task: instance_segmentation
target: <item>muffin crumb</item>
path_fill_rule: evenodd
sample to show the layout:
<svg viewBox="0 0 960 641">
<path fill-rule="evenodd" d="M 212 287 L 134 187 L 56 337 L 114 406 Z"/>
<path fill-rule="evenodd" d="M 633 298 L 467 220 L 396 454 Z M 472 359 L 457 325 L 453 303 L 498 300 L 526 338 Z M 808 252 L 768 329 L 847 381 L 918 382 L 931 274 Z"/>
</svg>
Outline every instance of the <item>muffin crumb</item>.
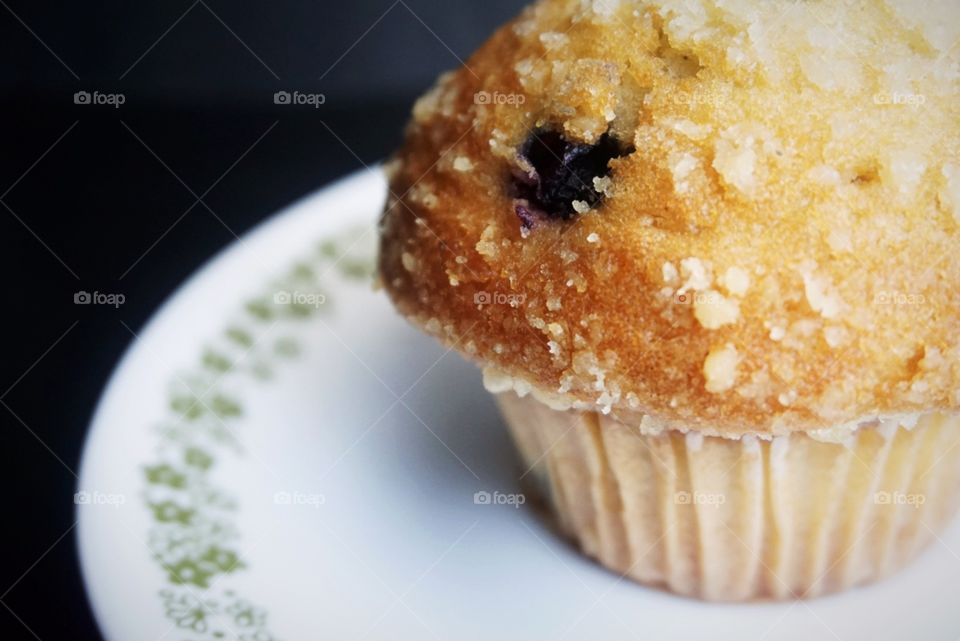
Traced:
<svg viewBox="0 0 960 641">
<path fill-rule="evenodd" d="M 834 286 L 826 276 L 814 274 L 815 265 L 809 264 L 801 267 L 806 299 L 811 308 L 827 319 L 834 319 L 839 315 L 844 305 L 843 301 L 837 293 Z"/>
<path fill-rule="evenodd" d="M 727 184 L 731 185 L 741 192 L 750 192 L 756 184 L 755 174 L 757 155 L 752 145 L 752 140 L 731 140 L 723 137 L 716 143 L 713 166 L 721 176 Z"/>
<path fill-rule="evenodd" d="M 708 355 L 703 364 L 703 371 L 706 381 L 706 390 L 711 393 L 716 394 L 730 390 L 735 384 L 739 359 L 738 351 L 732 344 L 728 343 L 723 346 L 713 348 Z"/>
<path fill-rule="evenodd" d="M 664 283 L 668 285 L 673 285 L 679 282 L 680 275 L 675 265 L 669 261 L 665 261 L 662 266 L 662 275 Z"/>
<path fill-rule="evenodd" d="M 750 283 L 750 277 L 747 271 L 739 267 L 731 266 L 723 273 L 719 279 L 719 283 L 731 294 L 742 297 L 748 290 Z"/>
<path fill-rule="evenodd" d="M 706 329 L 716 329 L 724 325 L 735 323 L 740 315 L 739 305 L 736 300 L 726 298 L 721 294 L 713 290 L 705 290 L 696 296 L 694 302 L 694 315 L 698 322 Z"/>
<path fill-rule="evenodd" d="M 681 259 L 681 274 L 686 280 L 682 288 L 685 290 L 705 290 L 711 286 L 712 278 L 705 264 L 699 258 L 693 257 Z"/>
<path fill-rule="evenodd" d="M 401 260 L 404 268 L 407 272 L 413 273 L 417 271 L 417 261 L 415 257 L 408 252 L 403 252 L 401 256 Z"/>
<path fill-rule="evenodd" d="M 606 196 L 610 196 L 613 182 L 609 176 L 598 176 L 593 178 L 593 184 L 594 190 Z"/>
<path fill-rule="evenodd" d="M 474 166 L 472 162 L 468 157 L 462 156 L 457 156 L 453 162 L 453 167 L 456 171 L 463 172 L 471 172 Z"/>
</svg>

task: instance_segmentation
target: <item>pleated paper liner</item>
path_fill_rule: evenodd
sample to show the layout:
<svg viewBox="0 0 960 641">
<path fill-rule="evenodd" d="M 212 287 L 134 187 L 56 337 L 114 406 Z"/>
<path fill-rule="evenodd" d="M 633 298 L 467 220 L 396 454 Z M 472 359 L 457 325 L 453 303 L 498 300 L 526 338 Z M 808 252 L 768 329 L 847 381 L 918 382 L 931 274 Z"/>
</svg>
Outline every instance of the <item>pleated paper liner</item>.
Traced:
<svg viewBox="0 0 960 641">
<path fill-rule="evenodd" d="M 921 417 L 913 428 L 860 427 L 847 444 L 820 442 L 800 433 L 766 440 L 748 436 L 738 440 L 673 432 L 651 436 L 594 412 L 556 411 L 531 398 L 508 392 L 496 396 L 518 447 L 557 517 L 560 528 L 578 543 L 583 552 L 619 574 L 682 594 L 710 600 L 737 601 L 766 598 L 809 598 L 884 577 L 907 563 L 941 530 L 957 509 L 960 491 L 960 418 L 932 413 Z"/>
</svg>

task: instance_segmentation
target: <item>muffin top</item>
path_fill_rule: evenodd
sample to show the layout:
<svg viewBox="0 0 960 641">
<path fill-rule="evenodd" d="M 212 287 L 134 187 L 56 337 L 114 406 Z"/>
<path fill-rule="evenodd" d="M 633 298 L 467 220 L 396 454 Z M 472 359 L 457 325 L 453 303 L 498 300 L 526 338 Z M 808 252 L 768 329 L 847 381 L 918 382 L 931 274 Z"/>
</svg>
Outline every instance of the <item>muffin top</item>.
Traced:
<svg viewBox="0 0 960 641">
<path fill-rule="evenodd" d="M 765 2 L 758 0 L 541 0 L 496 33 L 459 69 L 446 75 L 415 105 L 405 144 L 388 165 L 390 196 L 382 222 L 380 265 L 383 284 L 402 314 L 485 367 L 490 389 L 532 392 L 555 407 L 598 410 L 650 429 L 692 429 L 728 436 L 822 430 L 894 415 L 960 410 L 960 4 L 952 0 L 897 0 Z"/>
</svg>

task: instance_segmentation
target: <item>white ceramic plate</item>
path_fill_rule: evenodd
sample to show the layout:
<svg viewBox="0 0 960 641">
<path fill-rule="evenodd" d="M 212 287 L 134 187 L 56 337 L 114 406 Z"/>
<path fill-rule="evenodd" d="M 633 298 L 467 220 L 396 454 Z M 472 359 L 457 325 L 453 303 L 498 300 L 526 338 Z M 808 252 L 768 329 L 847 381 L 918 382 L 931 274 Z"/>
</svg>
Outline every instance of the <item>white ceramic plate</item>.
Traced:
<svg viewBox="0 0 960 641">
<path fill-rule="evenodd" d="M 638 586 L 592 564 L 557 536 L 531 505 L 475 503 L 475 492 L 519 494 L 520 465 L 477 370 L 408 326 L 370 285 L 377 219 L 385 191 L 382 176 L 373 172 L 354 176 L 291 207 L 210 262 L 158 312 L 123 359 L 107 387 L 90 428 L 78 491 L 79 543 L 84 575 L 98 621 L 108 639 L 257 640 L 490 639 L 713 639 L 957 640 L 960 635 L 960 557 L 960 528 L 957 523 L 907 570 L 880 584 L 808 602 L 713 606 Z"/>
</svg>

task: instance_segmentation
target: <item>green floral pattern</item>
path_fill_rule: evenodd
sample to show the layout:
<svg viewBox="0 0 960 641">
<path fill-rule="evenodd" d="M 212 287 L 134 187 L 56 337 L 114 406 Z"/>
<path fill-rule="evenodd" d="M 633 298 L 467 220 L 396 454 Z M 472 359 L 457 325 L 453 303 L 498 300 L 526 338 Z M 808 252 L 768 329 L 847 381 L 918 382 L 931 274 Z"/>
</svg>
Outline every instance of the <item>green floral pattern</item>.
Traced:
<svg viewBox="0 0 960 641">
<path fill-rule="evenodd" d="M 302 348 L 292 334 L 268 341 L 266 334 L 293 329 L 292 325 L 329 312 L 331 304 L 324 293 L 323 281 L 333 278 L 369 283 L 373 272 L 372 255 L 356 256 L 358 240 L 370 231 L 355 229 L 319 244 L 312 254 L 296 262 L 288 272 L 269 284 L 263 294 L 246 303 L 235 320 L 204 350 L 194 366 L 171 382 L 167 417 L 160 426 L 155 460 L 143 467 L 144 503 L 153 520 L 147 538 L 155 560 L 166 574 L 167 584 L 159 593 L 165 616 L 187 641 L 234 639 L 238 641 L 276 641 L 267 626 L 267 612 L 238 595 L 229 585 L 229 576 L 248 568 L 241 554 L 235 521 L 238 500 L 211 479 L 220 458 L 244 454 L 236 432 L 245 411 L 240 400 L 228 391 L 240 379 L 268 381 L 284 361 L 298 357 Z"/>
</svg>

